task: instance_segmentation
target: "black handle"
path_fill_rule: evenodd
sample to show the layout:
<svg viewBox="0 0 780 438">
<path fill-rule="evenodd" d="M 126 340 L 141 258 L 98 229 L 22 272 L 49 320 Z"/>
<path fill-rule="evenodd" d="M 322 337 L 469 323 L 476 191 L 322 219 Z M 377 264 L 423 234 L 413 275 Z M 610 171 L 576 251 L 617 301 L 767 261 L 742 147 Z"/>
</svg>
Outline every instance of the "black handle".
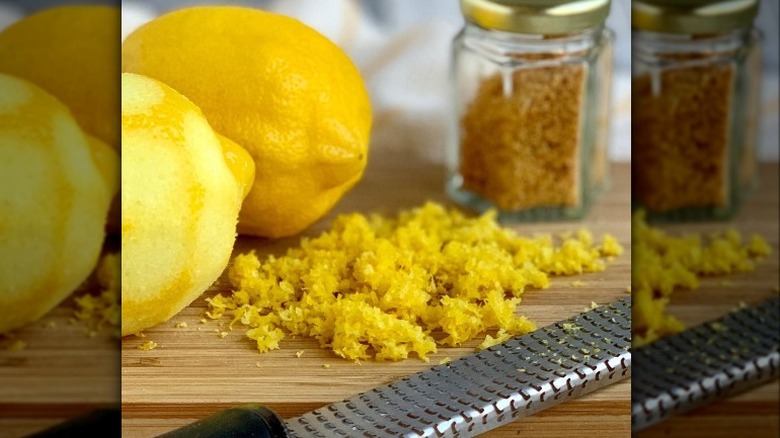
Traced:
<svg viewBox="0 0 780 438">
<path fill-rule="evenodd" d="M 121 435 L 121 414 L 119 408 L 106 408 L 96 410 L 82 416 L 63 422 L 43 431 L 28 436 L 28 438 L 65 438 L 97 435 L 107 437 L 116 437 Z"/>
<path fill-rule="evenodd" d="M 260 405 L 246 405 L 226 410 L 178 429 L 159 436 L 158 438 L 287 438 L 288 434 L 283 421 L 272 410 Z"/>
</svg>

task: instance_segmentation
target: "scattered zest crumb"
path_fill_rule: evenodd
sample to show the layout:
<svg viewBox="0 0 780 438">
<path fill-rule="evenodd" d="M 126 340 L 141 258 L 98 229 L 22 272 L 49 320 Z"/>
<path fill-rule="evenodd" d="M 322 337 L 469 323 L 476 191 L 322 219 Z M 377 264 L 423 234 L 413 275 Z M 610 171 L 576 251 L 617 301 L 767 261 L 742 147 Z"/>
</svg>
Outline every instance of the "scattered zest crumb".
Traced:
<svg viewBox="0 0 780 438">
<path fill-rule="evenodd" d="M 322 363 L 322 368 L 327 369 L 331 368 L 330 367 L 330 364 L 324 363 L 323 365 Z"/>
<path fill-rule="evenodd" d="M 121 262 L 119 253 L 110 253 L 103 256 L 100 260 L 94 274 L 100 289 L 98 294 L 88 293 L 75 297 L 74 321 L 79 320 L 88 328 L 87 337 L 94 337 L 93 332 L 102 328 L 107 324 L 112 327 L 117 328 L 121 325 L 120 290 L 120 270 Z"/>
<path fill-rule="evenodd" d="M 598 304 L 592 301 L 591 302 L 589 306 L 589 307 L 584 308 L 582 312 L 586 312 L 597 308 L 600 306 Z"/>
<path fill-rule="evenodd" d="M 483 341 L 478 347 L 477 350 L 482 350 L 504 342 L 511 338 L 512 336 L 511 334 L 502 329 L 500 329 L 497 333 L 495 338 L 488 334 Z"/>
<path fill-rule="evenodd" d="M 720 332 L 728 329 L 728 327 L 723 324 L 719 322 L 713 322 L 709 324 L 712 329 L 717 332 Z"/>
<path fill-rule="evenodd" d="M 587 284 L 586 282 L 578 280 L 577 280 L 570 282 L 570 286 L 577 288 L 586 286 Z"/>
<path fill-rule="evenodd" d="M 219 333 L 219 337 L 222 338 L 224 338 L 228 336 L 228 332 L 224 331 L 223 331 Z"/>
<path fill-rule="evenodd" d="M 8 346 L 7 349 L 11 351 L 18 351 L 23 350 L 27 347 L 27 343 L 21 340 L 16 340 Z"/>
<path fill-rule="evenodd" d="M 155 349 L 158 345 L 156 342 L 149 340 L 138 346 L 137 348 L 141 350 L 148 351 Z"/>
<path fill-rule="evenodd" d="M 441 364 L 445 364 L 451 362 L 451 358 L 449 357 L 443 357 L 439 362 L 440 366 Z"/>
<path fill-rule="evenodd" d="M 296 356 L 296 357 L 301 358 L 304 353 L 304 351 L 302 350 L 295 352 Z"/>
<path fill-rule="evenodd" d="M 256 367 L 260 368 L 261 366 L 261 362 L 259 361 L 257 361 L 255 365 L 256 365 Z"/>
<path fill-rule="evenodd" d="M 188 324 L 186 322 L 182 321 L 181 322 L 177 322 L 174 327 L 177 328 L 187 328 L 188 326 Z"/>
</svg>

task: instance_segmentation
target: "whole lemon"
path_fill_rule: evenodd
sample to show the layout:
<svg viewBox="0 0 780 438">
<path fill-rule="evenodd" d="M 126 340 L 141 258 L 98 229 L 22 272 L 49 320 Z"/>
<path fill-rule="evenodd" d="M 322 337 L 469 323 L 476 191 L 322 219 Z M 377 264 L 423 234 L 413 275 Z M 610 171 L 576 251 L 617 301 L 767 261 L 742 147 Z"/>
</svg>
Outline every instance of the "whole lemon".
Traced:
<svg viewBox="0 0 780 438">
<path fill-rule="evenodd" d="M 246 149 L 254 159 L 256 168 L 254 184 L 241 209 L 238 232 L 269 237 L 280 237 L 298 233 L 328 212 L 347 190 L 360 179 L 366 164 L 371 121 L 370 100 L 359 72 L 344 52 L 326 38 L 295 19 L 249 8 L 223 6 L 187 8 L 166 14 L 144 25 L 127 37 L 122 48 L 122 70 L 153 77 L 177 90 L 198 106 L 216 131 Z"/>
<path fill-rule="evenodd" d="M 57 98 L 68 107 L 83 130 L 115 148 L 119 149 L 119 100 L 120 48 L 116 42 L 121 38 L 120 11 L 117 7 L 89 5 L 85 6 L 65 6 L 46 9 L 22 19 L 0 32 L 0 71 L 32 82 Z"/>
<path fill-rule="evenodd" d="M 171 88 L 153 79 L 133 74 L 122 74 L 122 248 L 122 335 L 135 334 L 144 329 L 168 320 L 205 291 L 219 276 L 227 265 L 234 243 L 239 210 L 245 193 L 253 178 L 253 163 L 251 157 L 241 148 L 216 134 L 196 106 Z"/>
<path fill-rule="evenodd" d="M 96 265 L 104 239 L 104 227 L 110 202 L 117 188 L 118 158 L 116 151 L 96 139 L 91 139 L 83 133 L 66 106 L 37 86 L 9 75 L 0 74 L 0 334 L 38 319 L 58 304 L 86 279 Z"/>
</svg>

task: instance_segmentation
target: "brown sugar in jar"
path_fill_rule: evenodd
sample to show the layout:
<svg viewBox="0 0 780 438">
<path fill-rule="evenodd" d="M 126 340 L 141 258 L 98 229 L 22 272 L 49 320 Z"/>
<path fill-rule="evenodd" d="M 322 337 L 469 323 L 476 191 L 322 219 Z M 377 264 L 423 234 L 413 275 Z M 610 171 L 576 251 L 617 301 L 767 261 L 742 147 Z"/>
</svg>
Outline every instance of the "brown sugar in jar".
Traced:
<svg viewBox="0 0 780 438">
<path fill-rule="evenodd" d="M 635 207 L 646 209 L 648 220 L 689 220 L 728 219 L 735 214 L 745 192 L 756 183 L 755 143 L 757 139 L 757 111 L 760 56 L 757 32 L 751 27 L 758 8 L 758 1 L 741 1 L 719 0 L 721 8 L 713 10 L 711 2 L 692 2 L 684 7 L 665 0 L 638 0 L 633 3 L 632 70 L 632 196 Z"/>
<path fill-rule="evenodd" d="M 454 107 L 448 153 L 448 193 L 456 201 L 478 211 L 495 208 L 503 219 L 527 220 L 581 218 L 608 180 L 606 171 L 612 34 L 602 26 L 609 9 L 609 1 L 591 4 L 592 10 L 581 10 L 572 16 L 550 14 L 548 9 L 568 2 L 561 1 L 542 7 L 536 2 L 492 2 L 464 0 L 460 3 L 467 21 L 465 27 L 454 40 L 452 70 Z M 485 8 L 489 2 L 505 5 L 502 14 L 493 8 Z"/>
<path fill-rule="evenodd" d="M 632 83 L 633 108 L 632 113 L 632 136 L 633 158 L 639 164 L 633 170 L 634 184 L 633 189 L 647 210 L 662 212 L 693 206 L 710 206 L 722 208 L 728 205 L 729 158 L 728 153 L 729 119 L 732 93 L 733 69 L 728 64 L 674 69 L 660 72 L 658 79 L 646 73 L 634 79 Z M 663 93 L 653 92 L 654 79 Z"/>
<path fill-rule="evenodd" d="M 479 193 L 493 201 L 500 210 L 511 211 L 553 205 L 576 207 L 579 203 L 579 178 L 580 110 L 582 103 L 585 71 L 582 65 L 563 65 L 516 71 L 511 74 L 511 94 L 505 96 L 504 79 L 499 73 L 484 80 L 462 119 L 463 137 L 460 147 L 460 172 L 463 178 L 463 188 Z"/>
</svg>

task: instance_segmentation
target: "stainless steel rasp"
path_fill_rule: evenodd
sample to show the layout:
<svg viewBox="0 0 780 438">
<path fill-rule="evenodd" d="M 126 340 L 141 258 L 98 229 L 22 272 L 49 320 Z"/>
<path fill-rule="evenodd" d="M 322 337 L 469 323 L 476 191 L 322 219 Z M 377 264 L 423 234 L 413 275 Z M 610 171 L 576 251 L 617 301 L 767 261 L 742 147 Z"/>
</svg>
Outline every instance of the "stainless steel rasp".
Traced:
<svg viewBox="0 0 780 438">
<path fill-rule="evenodd" d="M 557 404 L 586 394 L 631 376 L 631 300 L 627 297 L 608 305 L 595 308 L 573 317 L 476 353 L 452 361 L 288 420 L 283 424 L 270 410 L 256 406 L 230 410 L 165 435 L 164 437 L 307 437 L 466 437 L 475 436 Z"/>
<path fill-rule="evenodd" d="M 673 415 L 683 413 L 716 399 L 730 396 L 777 378 L 780 373 L 780 297 L 774 297 L 757 306 L 747 307 L 730 313 L 718 319 L 689 329 L 634 350 L 635 367 L 632 383 L 632 430 L 636 432 L 666 419 Z"/>
</svg>

